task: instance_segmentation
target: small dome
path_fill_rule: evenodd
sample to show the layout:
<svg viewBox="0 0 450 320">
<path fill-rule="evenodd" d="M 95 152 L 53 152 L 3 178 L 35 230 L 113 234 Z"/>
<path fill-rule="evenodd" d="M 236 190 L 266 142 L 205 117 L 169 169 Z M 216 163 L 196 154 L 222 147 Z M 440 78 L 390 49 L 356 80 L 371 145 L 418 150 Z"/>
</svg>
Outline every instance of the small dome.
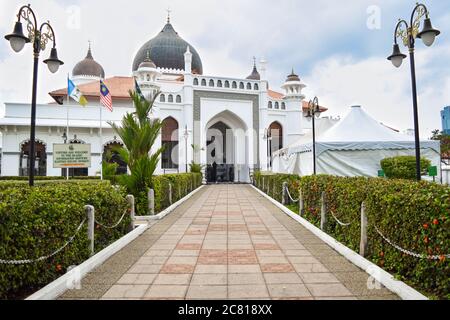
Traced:
<svg viewBox="0 0 450 320">
<path fill-rule="evenodd" d="M 147 56 L 144 60 L 139 66 L 138 69 L 145 68 L 156 68 L 156 66 L 154 62 L 150 59 L 150 54 L 148 50 L 147 52 Z"/>
<path fill-rule="evenodd" d="M 98 77 L 104 79 L 105 77 L 105 73 L 103 67 L 93 59 L 92 53 L 91 51 L 91 47 L 89 46 L 88 52 L 86 58 L 75 65 L 75 66 L 72 72 L 72 76 L 91 76 Z"/>
<path fill-rule="evenodd" d="M 257 69 L 256 65 L 256 61 L 255 60 L 253 70 L 251 74 L 252 75 L 250 75 L 245 79 L 252 80 L 261 80 L 261 77 Z"/>
<path fill-rule="evenodd" d="M 300 79 L 298 75 L 294 73 L 294 72 L 293 68 L 292 71 L 290 75 L 288 75 L 286 82 L 300 82 Z"/>
<path fill-rule="evenodd" d="M 171 24 L 169 18 L 168 21 L 161 32 L 154 38 L 150 40 L 142 46 L 135 57 L 133 64 L 133 71 L 135 71 L 139 68 L 140 64 L 144 62 L 147 52 L 150 52 L 150 58 L 158 68 L 163 68 L 184 70 L 185 64 L 184 55 L 188 46 L 190 48 L 192 55 L 192 73 L 199 74 L 203 74 L 202 62 L 199 55 L 193 46 L 180 37 Z"/>
</svg>

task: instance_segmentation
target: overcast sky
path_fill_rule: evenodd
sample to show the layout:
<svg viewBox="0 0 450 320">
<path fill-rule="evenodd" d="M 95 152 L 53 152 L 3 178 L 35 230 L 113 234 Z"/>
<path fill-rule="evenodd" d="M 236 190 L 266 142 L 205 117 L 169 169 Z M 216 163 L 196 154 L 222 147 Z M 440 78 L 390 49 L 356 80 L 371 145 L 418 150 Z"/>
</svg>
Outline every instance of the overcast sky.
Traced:
<svg viewBox="0 0 450 320">
<path fill-rule="evenodd" d="M 344 115 L 350 105 L 359 104 L 381 122 L 402 130 L 413 127 L 410 72 L 408 61 L 400 69 L 396 69 L 385 59 L 392 52 L 393 32 L 398 18 L 409 18 L 416 0 L 316 0 L 312 1 L 296 0 L 200 0 L 134 1 L 44 0 L 34 1 L 0 0 L 0 35 L 11 33 L 18 7 L 29 1 L 41 22 L 50 20 L 55 30 L 60 58 L 66 63 L 56 75 L 51 75 L 44 65 L 40 64 L 38 101 L 49 102 L 48 91 L 66 86 L 66 77 L 76 63 L 85 57 L 89 39 L 93 44 L 93 57 L 103 65 L 107 76 L 130 76 L 133 59 L 138 49 L 161 30 L 166 20 L 168 6 L 171 10 L 172 24 L 179 34 L 196 48 L 201 57 L 206 75 L 245 77 L 251 72 L 253 56 L 266 58 L 269 62 L 268 73 L 271 88 L 277 91 L 293 67 L 307 85 L 308 99 L 318 94 L 321 103 L 329 108 L 327 115 Z M 432 129 L 441 129 L 440 110 L 446 105 L 450 105 L 450 6 L 447 0 L 429 0 L 424 2 L 429 7 L 434 26 L 443 32 L 433 47 L 427 48 L 421 43 L 417 43 L 417 69 L 421 132 L 422 136 L 429 136 Z M 31 45 L 19 54 L 13 53 L 6 40 L 0 40 L 0 107 L 6 102 L 29 102 L 31 94 L 31 76 L 32 60 Z M 48 51 L 41 55 L 47 59 Z"/>
</svg>

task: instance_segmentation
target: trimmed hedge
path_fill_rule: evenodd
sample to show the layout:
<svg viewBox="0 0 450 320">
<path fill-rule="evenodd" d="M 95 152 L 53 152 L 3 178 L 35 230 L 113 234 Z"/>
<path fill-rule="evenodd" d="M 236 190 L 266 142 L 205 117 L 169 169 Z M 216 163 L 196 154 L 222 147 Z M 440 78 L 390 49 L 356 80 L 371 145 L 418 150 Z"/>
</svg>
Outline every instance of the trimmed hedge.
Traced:
<svg viewBox="0 0 450 320">
<path fill-rule="evenodd" d="M 416 158 L 413 156 L 397 156 L 399 157 L 386 158 L 381 161 L 381 166 L 384 171 L 387 178 L 394 179 L 403 179 L 416 180 Z M 421 165 L 422 175 L 426 175 L 428 169 L 431 165 L 431 161 L 425 158 L 420 159 Z"/>
<path fill-rule="evenodd" d="M 304 177 L 293 175 L 267 175 L 255 172 L 255 185 L 262 190 L 264 178 L 264 191 L 281 202 L 282 183 L 286 181 L 293 197 L 297 199 L 301 187 L 305 208 L 303 217 L 320 228 L 320 200 L 322 191 L 326 191 L 327 212 L 331 211 L 340 221 L 352 224 L 347 227 L 340 226 L 329 213 L 325 231 L 339 241 L 355 251 L 359 252 L 360 232 L 360 217 L 361 203 L 365 202 L 368 219 L 369 259 L 398 278 L 408 283 L 431 298 L 450 299 L 450 263 L 443 255 L 450 253 L 450 188 L 433 183 L 402 180 L 390 180 L 374 178 L 346 178 L 321 175 Z M 441 255 L 441 260 L 416 259 L 397 250 L 384 241 L 375 230 L 375 225 L 386 237 L 401 247 L 420 254 L 431 255 Z M 299 211 L 298 205 L 288 206 L 295 211 Z"/>
<path fill-rule="evenodd" d="M 121 188 L 112 187 L 109 182 L 90 182 L 52 183 L 40 184 L 30 189 L 26 183 L 9 183 L 0 188 L 0 258 L 7 260 L 35 259 L 49 254 L 62 246 L 69 238 L 73 236 L 76 229 L 86 216 L 84 206 L 88 204 L 95 206 L 96 220 L 105 225 L 111 225 L 117 222 L 122 215 L 128 208 L 125 191 Z M 65 273 L 70 266 L 79 264 L 90 257 L 87 235 L 87 224 L 85 224 L 78 235 L 70 245 L 54 257 L 41 262 L 24 265 L 0 265 L 0 299 L 8 299 L 21 298 L 37 290 Z M 95 251 L 99 251 L 121 237 L 129 231 L 130 219 L 127 215 L 119 227 L 111 230 L 97 226 L 95 233 Z"/>
</svg>

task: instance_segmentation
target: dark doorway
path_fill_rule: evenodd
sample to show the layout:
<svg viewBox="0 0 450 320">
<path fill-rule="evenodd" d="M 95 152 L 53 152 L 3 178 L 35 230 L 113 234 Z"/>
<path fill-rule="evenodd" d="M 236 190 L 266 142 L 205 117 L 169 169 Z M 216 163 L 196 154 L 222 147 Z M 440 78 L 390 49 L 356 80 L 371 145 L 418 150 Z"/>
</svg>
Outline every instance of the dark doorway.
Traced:
<svg viewBox="0 0 450 320">
<path fill-rule="evenodd" d="M 207 138 L 207 165 L 206 176 L 208 183 L 230 183 L 234 182 L 234 160 L 232 155 L 233 153 L 232 145 L 228 144 L 233 141 L 233 133 L 228 125 L 222 122 L 219 122 L 208 129 Z"/>
</svg>

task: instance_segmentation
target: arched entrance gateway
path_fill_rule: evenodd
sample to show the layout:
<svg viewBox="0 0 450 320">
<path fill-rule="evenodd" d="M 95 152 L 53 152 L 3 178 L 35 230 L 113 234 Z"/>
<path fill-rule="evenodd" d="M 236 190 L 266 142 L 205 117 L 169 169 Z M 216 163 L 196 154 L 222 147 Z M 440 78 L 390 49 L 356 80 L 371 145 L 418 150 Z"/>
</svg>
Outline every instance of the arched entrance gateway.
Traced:
<svg viewBox="0 0 450 320">
<path fill-rule="evenodd" d="M 210 120 L 206 126 L 206 161 L 207 165 L 206 172 L 206 180 L 210 183 L 223 183 L 248 182 L 248 161 L 249 157 L 248 152 L 248 140 L 246 134 L 247 127 L 243 121 L 237 116 L 231 112 L 226 111 L 217 115 Z"/>
</svg>

